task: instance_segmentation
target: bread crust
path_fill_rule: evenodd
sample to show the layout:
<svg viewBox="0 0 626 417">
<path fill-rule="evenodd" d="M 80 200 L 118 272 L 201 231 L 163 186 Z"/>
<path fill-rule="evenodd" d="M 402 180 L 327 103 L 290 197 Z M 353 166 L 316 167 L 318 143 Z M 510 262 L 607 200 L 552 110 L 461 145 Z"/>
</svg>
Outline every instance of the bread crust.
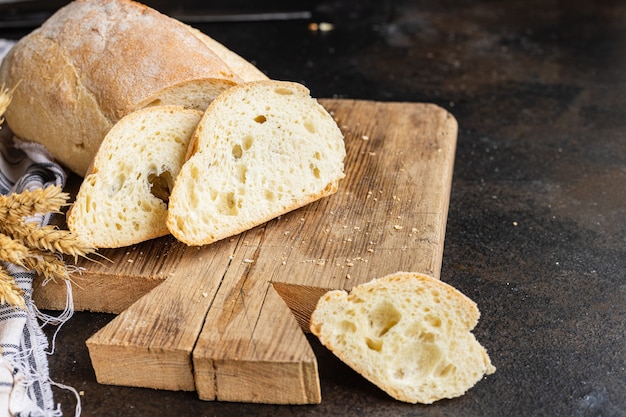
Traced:
<svg viewBox="0 0 626 417">
<path fill-rule="evenodd" d="M 58 11 L 39 28 L 23 38 L 13 47 L 3 62 L 0 71 L 0 80 L 11 88 L 16 86 L 12 104 L 5 117 L 12 131 L 20 138 L 41 143 L 63 164 L 79 175 L 84 175 L 103 137 L 116 121 L 133 111 L 154 104 L 174 104 L 204 110 L 210 101 L 222 91 L 242 81 L 206 43 L 192 33 L 187 26 L 148 7 L 130 0 L 76 0 Z M 184 89 L 203 91 L 204 101 L 181 96 L 176 92 Z"/>
</svg>

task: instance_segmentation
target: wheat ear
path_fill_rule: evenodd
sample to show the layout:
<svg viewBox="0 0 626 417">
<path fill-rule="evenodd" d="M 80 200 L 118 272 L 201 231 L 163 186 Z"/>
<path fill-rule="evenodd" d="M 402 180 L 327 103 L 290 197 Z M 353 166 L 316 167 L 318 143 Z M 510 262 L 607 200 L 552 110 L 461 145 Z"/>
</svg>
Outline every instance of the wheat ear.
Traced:
<svg viewBox="0 0 626 417">
<path fill-rule="evenodd" d="M 7 303 L 21 309 L 26 309 L 26 305 L 23 292 L 16 283 L 13 277 L 2 267 L 0 267 L 0 304 L 4 304 Z"/>
<path fill-rule="evenodd" d="M 29 230 L 21 238 L 28 247 L 44 252 L 48 252 L 62 254 L 72 256 L 76 262 L 79 257 L 86 257 L 96 251 L 93 248 L 83 244 L 77 236 L 68 230 L 62 230 L 50 225 L 39 227 L 33 227 L 29 224 L 25 227 Z"/>
<path fill-rule="evenodd" d="M 0 261 L 12 263 L 17 265 L 24 266 L 23 261 L 25 258 L 29 256 L 29 248 L 22 244 L 19 240 L 15 240 L 8 236 L 4 234 L 0 233 Z"/>
<path fill-rule="evenodd" d="M 38 188 L 31 191 L 27 190 L 21 193 L 13 193 L 9 195 L 0 195 L 0 220 L 6 223 L 20 223 L 24 217 L 32 216 L 36 214 L 51 213 L 58 213 L 66 205 L 69 198 L 69 194 L 62 191 L 61 187 L 57 186 L 49 186 L 45 188 Z"/>
<path fill-rule="evenodd" d="M 39 214 L 58 212 L 66 205 L 69 198 L 69 194 L 62 192 L 62 188 L 55 186 L 0 197 L 0 261 L 9 262 L 31 270 L 43 277 L 45 281 L 61 279 L 70 279 L 70 274 L 79 269 L 64 264 L 63 255 L 73 256 L 75 261 L 80 257 L 88 258 L 88 255 L 96 253 L 96 249 L 83 244 L 77 236 L 68 230 L 62 230 L 52 225 L 39 226 L 37 222 L 31 221 L 28 217 Z M 16 301 L 23 300 L 23 294 L 15 291 L 17 287 L 14 280 L 0 264 L 3 282 L 0 282 L 0 302 L 7 302 L 16 306 L 25 305 Z"/>
</svg>

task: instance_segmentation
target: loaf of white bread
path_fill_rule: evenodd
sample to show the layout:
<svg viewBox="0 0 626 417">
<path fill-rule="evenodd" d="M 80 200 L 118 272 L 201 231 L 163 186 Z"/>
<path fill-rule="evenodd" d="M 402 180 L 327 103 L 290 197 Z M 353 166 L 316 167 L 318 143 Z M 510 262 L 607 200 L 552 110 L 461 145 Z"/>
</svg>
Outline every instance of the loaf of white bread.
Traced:
<svg viewBox="0 0 626 417">
<path fill-rule="evenodd" d="M 311 317 L 310 329 L 330 351 L 352 368 L 394 398 L 403 402 L 429 404 L 441 399 L 458 397 L 463 394 L 486 375 L 496 371 L 487 353 L 471 332 L 477 323 L 480 315 L 477 305 L 473 301 L 451 286 L 432 277 L 416 273 L 398 272 L 354 287 L 349 293 L 342 290 L 329 291 L 321 297 Z"/>
<path fill-rule="evenodd" d="M 15 135 L 22 139 L 43 144 L 58 161 L 79 175 L 84 176 L 102 140 L 115 123 L 127 114 L 145 107 L 161 104 L 176 105 L 203 111 L 214 98 L 227 88 L 243 82 L 267 78 L 260 70 L 227 48 L 195 29 L 146 6 L 130 0 L 75 0 L 57 11 L 40 27 L 18 41 L 4 59 L 0 68 L 0 84 L 14 90 L 11 104 L 6 114 L 6 122 Z"/>
</svg>

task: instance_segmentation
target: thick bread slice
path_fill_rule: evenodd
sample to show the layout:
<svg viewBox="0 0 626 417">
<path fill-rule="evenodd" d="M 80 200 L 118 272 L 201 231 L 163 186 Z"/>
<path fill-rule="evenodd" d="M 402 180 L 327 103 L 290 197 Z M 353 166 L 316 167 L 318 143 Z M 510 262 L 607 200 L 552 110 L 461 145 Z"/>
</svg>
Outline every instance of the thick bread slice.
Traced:
<svg viewBox="0 0 626 417">
<path fill-rule="evenodd" d="M 0 69 L 0 82 L 11 88 L 16 88 L 11 106 L 6 115 L 7 124 L 20 139 L 38 142 L 46 146 L 57 160 L 79 175 L 84 175 L 106 133 L 120 118 L 137 109 L 156 104 L 173 104 L 203 110 L 222 91 L 243 81 L 227 64 L 184 24 L 143 5 L 129 0 L 76 0 L 59 10 L 40 27 L 21 39 L 6 56 Z"/>
<path fill-rule="evenodd" d="M 342 134 L 333 118 L 316 100 L 310 97 L 308 89 L 297 83 L 281 81 L 257 81 L 236 86 L 223 93 L 209 106 L 192 139 L 189 152 L 190 158 L 183 167 L 172 192 L 167 222 L 168 228 L 177 239 L 189 245 L 203 245 L 237 234 L 337 191 L 339 180 L 344 177 L 345 146 Z"/>
<path fill-rule="evenodd" d="M 177 106 L 156 106 L 136 111 L 121 119 L 107 134 L 94 160 L 90 171 L 83 181 L 74 203 L 67 216 L 68 227 L 86 243 L 96 248 L 109 248 L 126 246 L 169 234 L 165 222 L 170 191 L 184 161 L 191 136 L 202 116 L 202 112 Z"/>
<path fill-rule="evenodd" d="M 431 277 L 414 273 L 400 272 L 354 287 L 349 294 L 341 290 L 330 291 L 321 297 L 311 317 L 311 330 L 329 350 L 349 366 L 396 399 L 411 403 L 431 403 L 440 399 L 457 397 L 463 394 L 485 375 L 496 372 L 485 350 L 477 341 L 471 331 L 477 323 L 480 313 L 475 303 L 451 286 Z"/>
</svg>

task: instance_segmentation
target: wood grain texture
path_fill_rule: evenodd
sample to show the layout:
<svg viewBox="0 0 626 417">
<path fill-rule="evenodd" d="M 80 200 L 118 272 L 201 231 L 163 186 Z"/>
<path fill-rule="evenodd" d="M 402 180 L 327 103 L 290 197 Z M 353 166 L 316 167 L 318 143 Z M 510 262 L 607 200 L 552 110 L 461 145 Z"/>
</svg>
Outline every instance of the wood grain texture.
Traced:
<svg viewBox="0 0 626 417">
<path fill-rule="evenodd" d="M 458 123 L 447 111 L 434 105 L 418 103 L 390 103 L 328 99 L 319 101 L 334 115 L 346 138 L 346 177 L 335 194 L 234 237 L 200 248 L 187 247 L 168 236 L 128 248 L 101 251 L 111 262 L 79 264 L 84 270 L 73 298 L 78 309 L 121 313 L 109 324 L 89 339 L 87 343 L 98 382 L 174 390 L 196 390 L 201 399 L 208 400 L 303 404 L 321 401 L 316 359 L 302 331 L 308 331 L 308 320 L 320 296 L 329 289 L 344 289 L 398 271 L 415 271 L 439 277 L 441 267 Z M 62 309 L 65 304 L 65 287 L 51 283 L 42 288 L 35 283 L 35 301 L 40 308 Z"/>
<path fill-rule="evenodd" d="M 321 398 L 316 359 L 304 335 L 288 307 L 271 286 L 270 277 L 271 265 L 259 259 L 259 254 L 267 228 L 257 228 L 246 234 L 246 247 L 237 252 L 212 305 L 193 353 L 196 387 L 200 398 L 208 400 L 284 403 L 298 404 L 319 403 Z"/>
<path fill-rule="evenodd" d="M 212 248 L 188 248 L 179 255 L 181 261 L 173 271 L 170 277 L 120 314 L 116 318 L 87 341 L 90 356 L 99 382 L 106 384 L 138 386 L 158 389 L 194 391 L 195 387 L 192 370 L 191 354 L 213 299 L 221 283 L 212 272 L 226 270 L 230 262 L 230 254 L 235 250 L 235 242 L 222 241 Z"/>
</svg>

